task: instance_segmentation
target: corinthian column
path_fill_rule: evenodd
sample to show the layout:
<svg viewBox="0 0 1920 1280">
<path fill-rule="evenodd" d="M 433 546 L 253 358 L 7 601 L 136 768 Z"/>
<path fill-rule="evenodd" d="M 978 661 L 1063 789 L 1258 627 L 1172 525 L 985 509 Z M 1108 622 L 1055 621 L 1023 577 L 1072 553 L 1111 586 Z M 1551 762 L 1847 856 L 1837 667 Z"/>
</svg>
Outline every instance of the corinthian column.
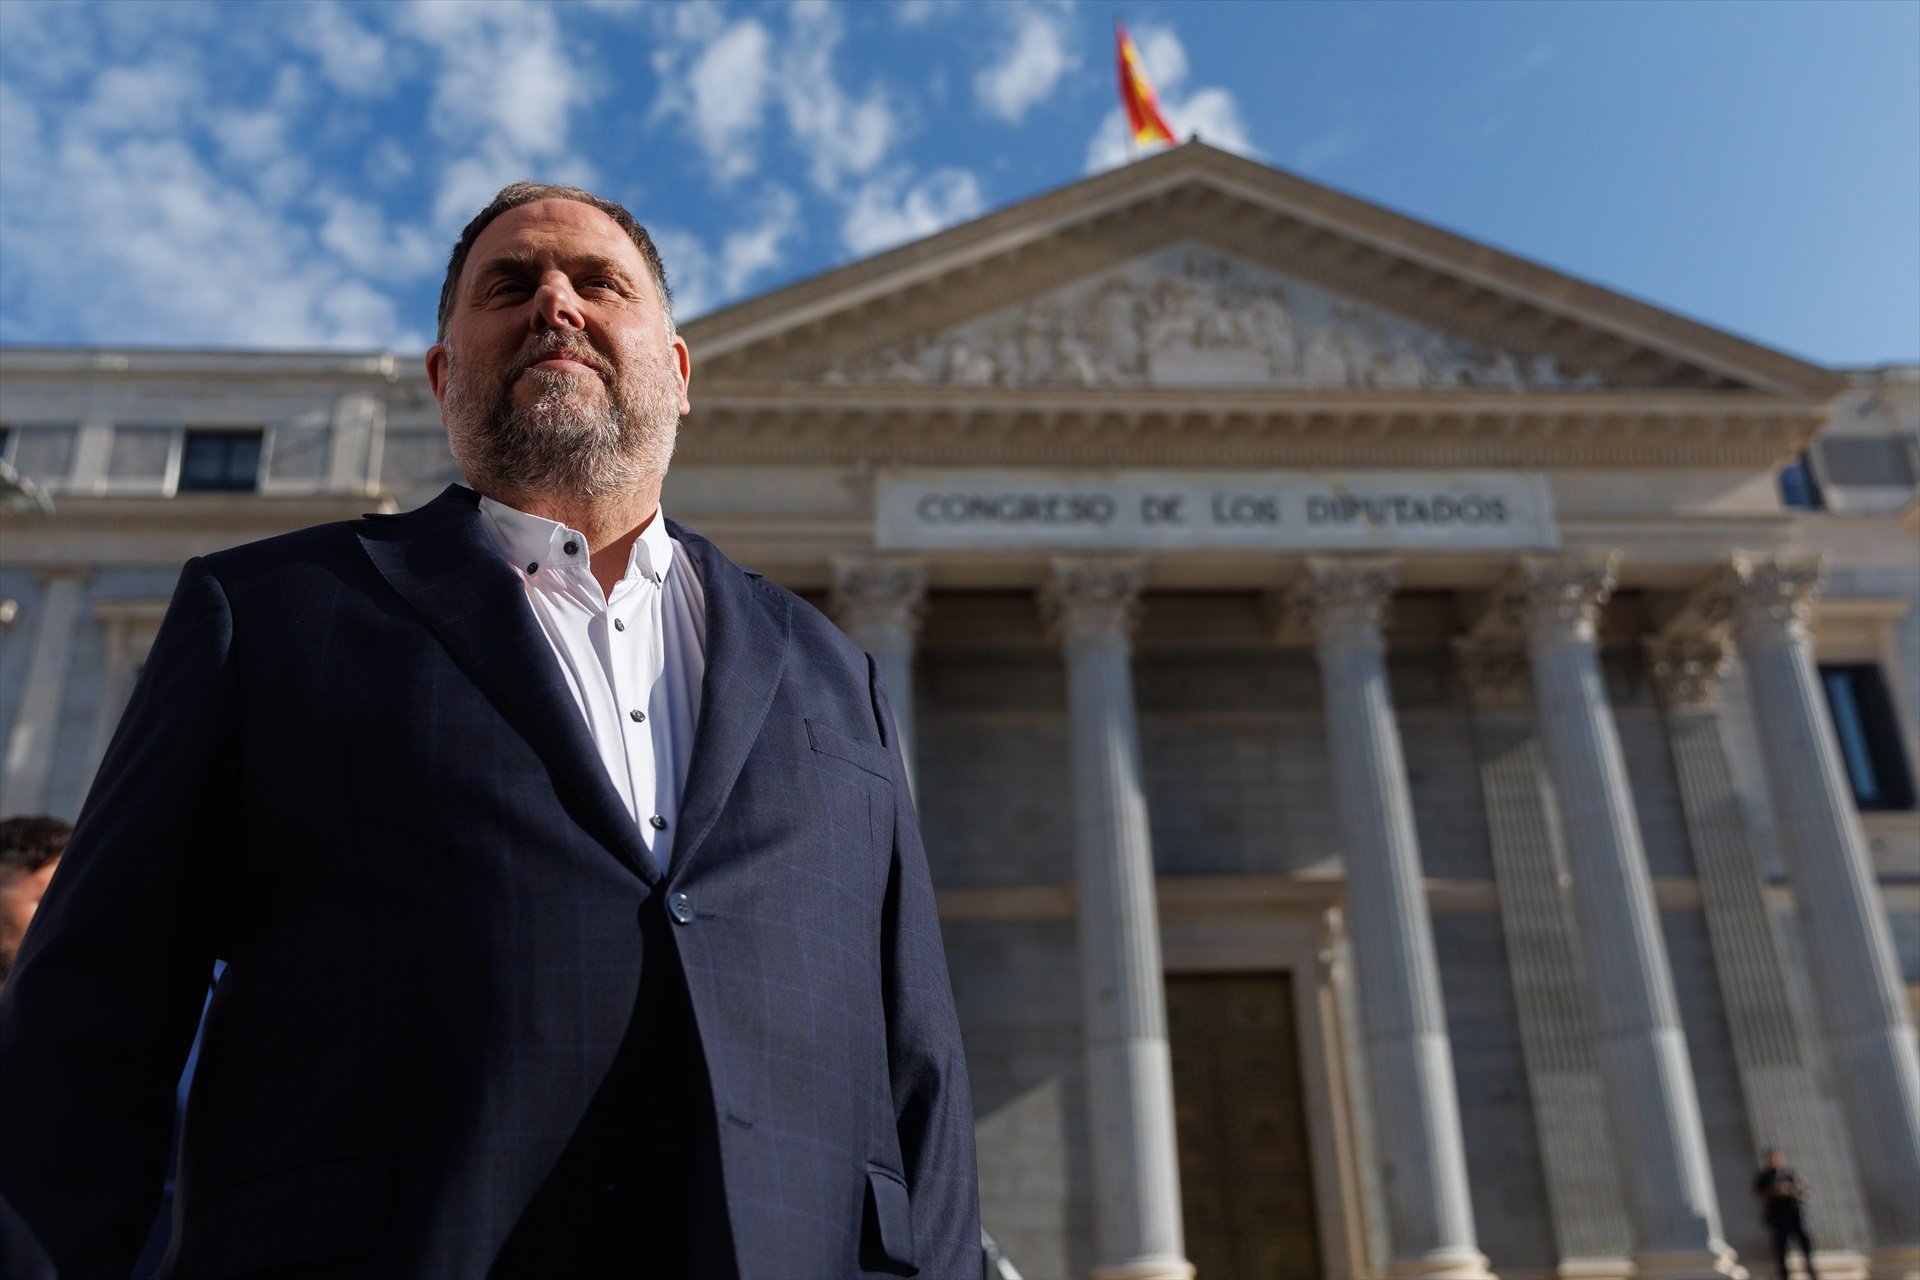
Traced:
<svg viewBox="0 0 1920 1280">
<path fill-rule="evenodd" d="M 1562 816 L 1574 907 L 1599 1036 L 1598 1057 L 1620 1172 L 1633 1227 L 1636 1271 L 1640 1277 L 1699 1277 L 1735 1274 L 1733 1254 L 1722 1238 L 1699 1108 L 1618 735 L 1610 711 L 1596 653 L 1595 623 L 1613 584 L 1613 557 L 1601 563 L 1528 558 L 1513 603 L 1521 612 L 1533 675 L 1538 718 Z"/>
<path fill-rule="evenodd" d="M 1529 665 L 1519 637 L 1508 634 L 1456 643 L 1456 662 L 1471 699 L 1474 738 L 1499 912 L 1554 1236 L 1564 1263 L 1576 1259 L 1593 1274 L 1609 1260 L 1624 1268 L 1632 1234 L 1621 1190 L 1595 1048 L 1596 1041 L 1563 880 L 1565 861 L 1529 690 Z"/>
<path fill-rule="evenodd" d="M 1823 1250 L 1857 1245 L 1864 1235 L 1856 1180 L 1807 1062 L 1801 1027 L 1787 995 L 1788 975 L 1776 942 L 1758 860 L 1749 843 L 1721 734 L 1719 679 L 1729 647 L 1720 628 L 1706 625 L 1702 613 L 1690 609 L 1645 643 L 1649 666 L 1658 689 L 1715 968 L 1755 1151 L 1777 1145 L 1820 1193 L 1818 1216 Z"/>
<path fill-rule="evenodd" d="M 834 561 L 830 609 L 838 625 L 854 642 L 874 657 L 884 678 L 910 783 L 915 778 L 913 655 L 924 610 L 926 569 L 922 563 L 874 558 L 841 558 Z"/>
<path fill-rule="evenodd" d="M 1143 572 L 1138 562 L 1073 558 L 1054 562 L 1041 596 L 1042 607 L 1065 649 L 1075 810 L 1079 945 L 1094 1177 L 1098 1280 L 1187 1280 L 1194 1272 L 1184 1253 L 1171 1072 L 1153 866 L 1131 677 L 1130 640 Z"/>
<path fill-rule="evenodd" d="M 1873 1275 L 1920 1273 L 1920 1062 L 1884 911 L 1823 699 L 1807 626 L 1811 597 L 1821 583 L 1820 565 L 1809 562 L 1768 562 L 1740 557 L 1733 568 L 1732 621 L 1747 675 L 1785 861 L 1792 877 L 1811 975 L 1841 1103 L 1862 1181 L 1873 1238 Z"/>
<path fill-rule="evenodd" d="M 1391 1253 L 1387 1274 L 1398 1277 L 1483 1277 L 1489 1274 L 1475 1240 L 1453 1066 L 1404 760 L 1386 677 L 1382 618 L 1398 576 L 1390 560 L 1358 558 L 1309 560 L 1309 580 L 1297 598 L 1317 638 L 1328 738 L 1344 839 L 1348 913 L 1388 1216 Z"/>
</svg>

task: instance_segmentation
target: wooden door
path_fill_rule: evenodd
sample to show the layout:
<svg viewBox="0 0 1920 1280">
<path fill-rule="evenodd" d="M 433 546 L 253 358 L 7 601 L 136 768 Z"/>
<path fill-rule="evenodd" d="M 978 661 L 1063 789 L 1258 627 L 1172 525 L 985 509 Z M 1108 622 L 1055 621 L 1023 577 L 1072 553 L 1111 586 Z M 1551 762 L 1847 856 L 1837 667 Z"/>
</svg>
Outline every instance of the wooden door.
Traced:
<svg viewBox="0 0 1920 1280">
<path fill-rule="evenodd" d="M 1290 975 L 1284 973 L 1170 975 L 1166 982 L 1187 1257 L 1195 1264 L 1199 1280 L 1317 1280 L 1322 1274 Z"/>
</svg>

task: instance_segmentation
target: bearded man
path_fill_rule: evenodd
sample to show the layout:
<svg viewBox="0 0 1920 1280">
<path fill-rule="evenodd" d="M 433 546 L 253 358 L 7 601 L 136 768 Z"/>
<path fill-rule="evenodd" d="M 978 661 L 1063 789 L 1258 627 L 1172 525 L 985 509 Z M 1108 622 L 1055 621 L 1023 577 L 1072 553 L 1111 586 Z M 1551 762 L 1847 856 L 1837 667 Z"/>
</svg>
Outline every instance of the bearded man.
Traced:
<svg viewBox="0 0 1920 1280">
<path fill-rule="evenodd" d="M 932 895 L 889 708 L 876 665 L 803 602 L 742 569 L 658 508 L 691 370 L 652 240 L 621 206 L 572 187 L 508 187 L 467 227 L 451 257 L 427 369 L 456 457 L 469 481 L 413 512 L 308 530 L 191 561 L 0 1006 L 0 1229 L 28 1235 L 63 1277 L 126 1275 L 164 1177 L 172 1092 L 214 960 L 221 960 L 182 1138 L 172 1242 L 163 1275 L 421 1277 L 979 1275 L 977 1205 L 969 1096 Z"/>
</svg>

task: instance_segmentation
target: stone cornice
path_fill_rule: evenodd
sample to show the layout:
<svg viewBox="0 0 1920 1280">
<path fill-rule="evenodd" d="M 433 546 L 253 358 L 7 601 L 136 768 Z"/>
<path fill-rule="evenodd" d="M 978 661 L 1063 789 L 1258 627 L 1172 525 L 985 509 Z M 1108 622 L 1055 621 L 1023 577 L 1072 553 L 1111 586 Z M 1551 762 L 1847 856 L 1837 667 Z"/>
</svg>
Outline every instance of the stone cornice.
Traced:
<svg viewBox="0 0 1920 1280">
<path fill-rule="evenodd" d="M 426 381 L 420 358 L 386 352 L 264 351 L 73 347 L 0 347 L 0 378 L 108 379 L 158 379 L 266 381 L 317 379 L 330 383 L 361 382 L 388 385 L 411 380 Z"/>
<path fill-rule="evenodd" d="M 1790 455 L 1812 436 L 1827 409 L 1826 401 L 1731 392 L 1494 393 L 1480 392 L 1206 392 L 1148 389 L 856 388 L 732 383 L 697 390 L 695 409 L 681 435 L 677 459 L 684 464 L 742 462 L 1008 463 L 1113 464 L 1271 465 L 1628 466 L 1693 465 L 1767 467 Z"/>
</svg>

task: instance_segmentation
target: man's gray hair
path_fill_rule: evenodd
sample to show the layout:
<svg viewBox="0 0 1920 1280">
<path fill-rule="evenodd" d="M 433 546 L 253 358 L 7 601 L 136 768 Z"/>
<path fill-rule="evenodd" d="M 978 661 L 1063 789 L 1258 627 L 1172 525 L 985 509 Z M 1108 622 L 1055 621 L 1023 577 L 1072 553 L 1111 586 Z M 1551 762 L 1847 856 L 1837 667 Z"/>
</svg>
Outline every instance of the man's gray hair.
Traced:
<svg viewBox="0 0 1920 1280">
<path fill-rule="evenodd" d="M 658 290 L 669 334 L 674 332 L 670 291 L 659 252 L 646 229 L 620 204 L 577 187 L 520 180 L 504 188 L 466 226 L 451 253 L 439 301 L 436 338 L 444 341 L 463 267 L 476 240 L 493 221 L 510 210 L 539 201 L 557 199 L 585 204 L 606 214 L 625 231 L 643 258 Z"/>
</svg>

